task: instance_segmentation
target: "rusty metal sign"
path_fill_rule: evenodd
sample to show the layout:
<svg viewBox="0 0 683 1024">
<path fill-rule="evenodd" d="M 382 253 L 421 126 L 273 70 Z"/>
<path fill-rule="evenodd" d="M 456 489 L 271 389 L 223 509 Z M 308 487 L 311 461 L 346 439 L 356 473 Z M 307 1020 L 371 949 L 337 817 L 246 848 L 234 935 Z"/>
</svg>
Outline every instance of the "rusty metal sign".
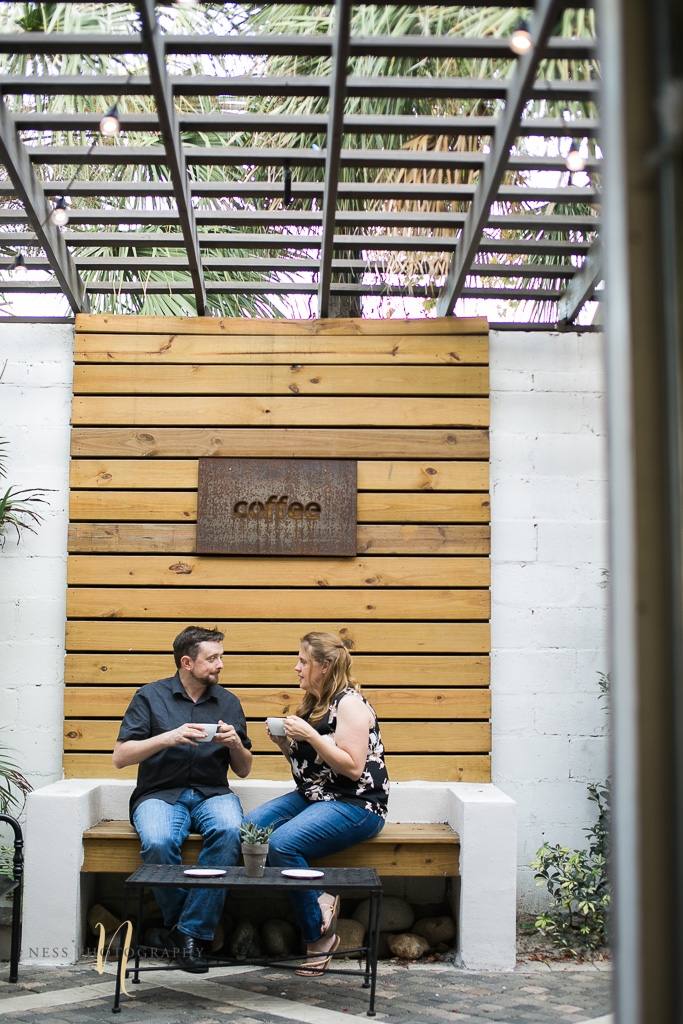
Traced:
<svg viewBox="0 0 683 1024">
<path fill-rule="evenodd" d="M 230 458 L 199 458 L 196 551 L 201 554 L 315 555 L 356 556 L 357 498 L 357 462 L 349 460 Z"/>
</svg>

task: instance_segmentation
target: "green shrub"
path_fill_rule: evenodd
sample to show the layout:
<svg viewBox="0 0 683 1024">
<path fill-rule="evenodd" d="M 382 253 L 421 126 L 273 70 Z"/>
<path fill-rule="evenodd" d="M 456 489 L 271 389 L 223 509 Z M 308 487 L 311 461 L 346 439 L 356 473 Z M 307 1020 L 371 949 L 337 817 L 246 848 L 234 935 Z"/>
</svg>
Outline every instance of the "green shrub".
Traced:
<svg viewBox="0 0 683 1024">
<path fill-rule="evenodd" d="M 576 850 L 545 844 L 538 850 L 536 858 L 531 864 L 538 886 L 545 885 L 551 897 L 550 908 L 536 918 L 536 928 L 551 938 L 555 945 L 568 954 L 576 955 L 582 950 L 592 950 L 606 943 L 611 899 L 611 886 L 608 871 L 610 856 L 611 780 L 607 779 L 603 784 L 588 784 L 588 798 L 597 804 L 598 815 L 595 824 L 585 831 L 588 839 L 588 849 Z M 610 692 L 610 674 L 599 672 L 598 676 L 599 698 L 609 702 Z"/>
<path fill-rule="evenodd" d="M 586 833 L 589 840 L 588 849 L 574 850 L 559 846 L 552 847 L 546 843 L 538 850 L 536 858 L 532 863 L 538 886 L 545 885 L 551 896 L 550 908 L 537 917 L 536 927 L 551 938 L 556 946 L 565 952 L 575 955 L 581 950 L 594 949 L 606 943 L 611 890 L 608 873 L 611 788 L 609 779 L 601 785 L 592 784 L 588 786 L 589 798 L 598 805 L 598 820 Z"/>
</svg>

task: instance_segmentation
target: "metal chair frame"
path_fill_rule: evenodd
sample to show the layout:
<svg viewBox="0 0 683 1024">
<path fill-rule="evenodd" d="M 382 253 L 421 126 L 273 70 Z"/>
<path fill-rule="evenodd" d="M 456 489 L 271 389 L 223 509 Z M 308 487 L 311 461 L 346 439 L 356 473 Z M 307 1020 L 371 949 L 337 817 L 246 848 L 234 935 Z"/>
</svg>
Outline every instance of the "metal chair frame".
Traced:
<svg viewBox="0 0 683 1024">
<path fill-rule="evenodd" d="M 21 930 L 21 888 L 24 866 L 23 848 L 24 844 L 22 830 L 17 820 L 10 815 L 1 813 L 0 820 L 10 825 L 14 832 L 13 877 L 0 876 L 0 897 L 14 891 L 11 933 L 10 971 L 9 980 L 12 984 L 18 981 L 18 969 L 20 952 Z"/>
</svg>

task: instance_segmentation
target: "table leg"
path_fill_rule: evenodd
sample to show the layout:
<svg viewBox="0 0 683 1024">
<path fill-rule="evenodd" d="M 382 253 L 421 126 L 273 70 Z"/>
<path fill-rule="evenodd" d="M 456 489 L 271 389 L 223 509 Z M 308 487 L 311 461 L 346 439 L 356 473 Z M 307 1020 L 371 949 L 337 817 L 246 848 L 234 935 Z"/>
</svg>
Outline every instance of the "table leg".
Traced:
<svg viewBox="0 0 683 1024">
<path fill-rule="evenodd" d="M 122 912 L 123 926 L 120 932 L 115 988 L 114 1004 L 112 1008 L 112 1013 L 121 1013 L 120 1003 L 121 981 L 122 976 L 127 933 L 125 923 L 127 919 L 128 907 L 128 889 L 124 885 L 124 890 Z"/>
<path fill-rule="evenodd" d="M 133 973 L 133 984 L 140 984 L 139 972 L 140 962 L 140 950 L 143 907 L 144 886 L 139 886 L 138 892 L 137 918 L 136 922 L 134 946 L 135 952 L 135 967 Z"/>
<path fill-rule="evenodd" d="M 365 949 L 365 974 L 362 986 L 364 988 L 370 988 L 371 962 L 373 943 L 375 914 L 374 909 L 376 896 L 374 892 L 371 892 L 368 919 L 368 924 Z"/>
<path fill-rule="evenodd" d="M 373 893 L 371 898 L 370 913 L 371 930 L 368 940 L 371 947 L 370 951 L 371 969 L 370 998 L 370 1004 L 367 1016 L 375 1016 L 375 1000 L 377 975 L 381 911 L 382 894 L 380 890 L 378 893 Z"/>
</svg>

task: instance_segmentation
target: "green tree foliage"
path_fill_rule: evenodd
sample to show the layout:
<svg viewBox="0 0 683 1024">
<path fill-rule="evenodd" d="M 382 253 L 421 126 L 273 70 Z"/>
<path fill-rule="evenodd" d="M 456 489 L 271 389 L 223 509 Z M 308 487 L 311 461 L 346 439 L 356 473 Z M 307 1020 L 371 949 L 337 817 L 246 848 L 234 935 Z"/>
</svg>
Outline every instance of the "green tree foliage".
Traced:
<svg viewBox="0 0 683 1024">
<path fill-rule="evenodd" d="M 10 53 L 0 55 L 0 75 L 130 75 L 130 92 L 123 96 L 56 95 L 4 96 L 10 111 L 94 113 L 102 115 L 116 102 L 120 113 L 154 113 L 154 97 L 135 93 L 135 75 L 147 73 L 146 60 L 139 55 L 77 54 L 41 55 Z M 48 4 L 0 3 L 0 33 L 32 31 L 129 35 L 139 30 L 134 4 L 80 3 L 54 3 Z M 100 182 L 102 195 L 74 199 L 72 205 L 82 209 L 123 210 L 136 208 L 136 199 L 107 194 L 108 182 L 150 182 L 168 180 L 165 168 L 152 165 L 100 165 L 92 163 L 75 169 L 71 164 L 36 165 L 37 173 L 47 180 L 71 180 Z M 234 18 L 241 17 L 238 5 L 202 4 L 195 8 L 168 7 L 160 16 L 165 30 L 178 34 L 225 34 L 234 30 Z M 193 299 L 189 295 L 165 294 L 130 295 L 124 291 L 113 295 L 90 295 L 92 311 L 153 315 L 197 315 Z M 156 133 L 126 131 L 116 138 L 103 139 L 96 132 L 36 132 L 28 144 L 80 146 L 142 147 L 161 144 Z M 178 231 L 168 227 L 168 244 L 145 248 L 128 245 L 125 223 L 120 227 L 121 243 L 114 252 L 95 246 L 69 246 L 73 256 L 90 257 L 113 255 L 124 257 L 185 257 L 185 250 L 177 245 Z M 280 316 L 266 296 L 243 294 L 208 294 L 208 313 L 219 316 Z M 226 198 L 202 197 L 196 201 L 196 210 L 229 210 L 229 181 L 245 176 L 244 168 L 191 166 L 190 178 L 197 181 L 226 181 Z M 211 64 L 216 73 L 227 77 L 233 70 L 228 59 L 198 55 L 174 56 L 172 73 L 193 76 L 207 73 Z M 189 283 L 190 272 L 161 269 L 141 272 L 131 269 L 117 271 L 122 284 L 129 281 Z M 223 99 L 210 96 L 176 97 L 178 113 L 211 113 Z M 221 136 L 197 131 L 182 133 L 186 145 L 203 147 L 225 143 Z M 175 209 L 166 198 L 148 196 L 141 201 L 144 211 Z M 82 269 L 79 274 L 86 283 L 109 279 L 111 272 Z M 214 250 L 216 256 L 232 257 L 242 255 L 226 232 L 226 247 Z M 229 275 L 230 282 L 262 279 L 260 274 L 235 271 Z M 10 262 L 16 251 L 3 244 L 0 232 L 0 250 Z M 99 227 L 82 226 L 78 232 L 99 231 Z M 29 254 L 40 256 L 43 250 L 36 248 Z M 20 209 L 19 200 L 11 204 Z"/>
</svg>

